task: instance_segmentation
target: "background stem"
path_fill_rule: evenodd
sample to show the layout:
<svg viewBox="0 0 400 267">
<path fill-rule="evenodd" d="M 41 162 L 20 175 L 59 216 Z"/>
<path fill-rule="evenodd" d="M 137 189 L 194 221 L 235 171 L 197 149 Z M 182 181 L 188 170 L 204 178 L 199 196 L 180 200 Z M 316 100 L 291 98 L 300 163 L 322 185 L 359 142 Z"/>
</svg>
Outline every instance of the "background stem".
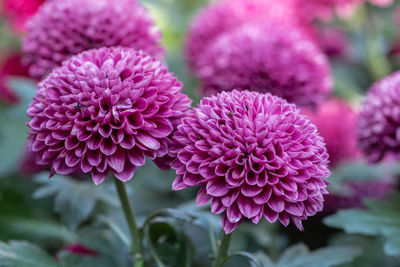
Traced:
<svg viewBox="0 0 400 267">
<path fill-rule="evenodd" d="M 214 267 L 222 267 L 228 254 L 229 247 L 231 238 L 231 234 L 226 235 L 223 231 L 221 240 L 218 241 L 217 248 L 218 248 L 216 258 L 215 257 Z"/>
<path fill-rule="evenodd" d="M 121 204 L 128 226 L 132 239 L 131 250 L 134 260 L 134 267 L 144 267 L 144 257 L 142 243 L 142 235 L 141 231 L 138 227 L 133 210 L 129 201 L 128 195 L 127 195 L 124 183 L 116 178 L 114 178 L 115 185 Z"/>
</svg>

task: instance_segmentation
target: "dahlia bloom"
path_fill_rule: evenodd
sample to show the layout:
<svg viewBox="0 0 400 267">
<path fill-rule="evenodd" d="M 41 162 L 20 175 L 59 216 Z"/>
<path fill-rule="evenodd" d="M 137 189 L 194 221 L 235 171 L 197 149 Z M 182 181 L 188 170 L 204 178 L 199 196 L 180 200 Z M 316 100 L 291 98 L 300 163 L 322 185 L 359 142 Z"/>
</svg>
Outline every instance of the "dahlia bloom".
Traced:
<svg viewBox="0 0 400 267">
<path fill-rule="evenodd" d="M 306 32 L 310 30 L 308 25 L 303 24 L 303 20 L 301 20 L 294 4 L 296 0 L 285 0 L 281 1 L 265 0 L 221 0 L 207 6 L 199 12 L 190 25 L 185 46 L 185 55 L 193 71 L 196 72 L 197 66 L 197 60 L 202 57 L 203 51 L 212 43 L 214 39 L 225 32 L 250 21 L 256 22 L 275 21 L 280 24 L 284 24 L 297 25 Z"/>
<path fill-rule="evenodd" d="M 344 102 L 338 99 L 331 99 L 324 102 L 319 105 L 316 111 L 305 110 L 304 112 L 316 126 L 319 132 L 326 142 L 326 146 L 329 156 L 330 166 L 334 167 L 345 161 L 355 159 L 359 156 L 359 152 L 357 148 L 357 142 L 355 132 L 355 128 L 357 116 L 356 112 L 348 105 Z"/>
<path fill-rule="evenodd" d="M 27 24 L 27 34 L 23 41 L 23 48 L 26 63 L 30 66 L 30 73 L 33 77 L 42 78 L 71 56 L 92 48 L 96 48 L 117 46 L 130 47 L 138 50 L 142 50 L 156 57 L 160 57 L 165 53 L 162 47 L 158 44 L 161 38 L 161 34 L 155 26 L 147 10 L 134 0 L 53 0 L 45 3 Z"/>
<path fill-rule="evenodd" d="M 190 111 L 179 126 L 173 137 L 175 145 L 170 148 L 170 154 L 177 156 L 170 166 L 175 169 L 178 176 L 173 183 L 173 189 L 178 190 L 193 186 L 200 186 L 196 201 L 199 206 L 211 201 L 211 211 L 215 214 L 222 214 L 223 227 L 226 233 L 231 233 L 246 218 L 257 224 L 263 216 L 271 223 L 278 220 L 287 227 L 291 219 L 299 229 L 303 229 L 301 221 L 323 209 L 323 195 L 328 193 L 326 189 L 328 182 L 324 180 L 331 174 L 327 168 L 328 157 L 322 136 L 318 135 L 316 128 L 295 106 L 276 96 L 254 92 L 235 90 L 231 92 L 223 92 L 215 96 L 203 98 L 198 107 Z"/>
<path fill-rule="evenodd" d="M 370 0 L 369 2 L 377 6 L 383 7 L 387 7 L 393 4 L 393 0 Z"/>
<path fill-rule="evenodd" d="M 350 44 L 348 38 L 346 34 L 342 29 L 335 27 L 322 27 L 318 32 L 318 41 L 319 45 L 324 53 L 329 57 L 334 58 L 341 57 L 345 57 L 349 49 Z"/>
<path fill-rule="evenodd" d="M 182 85 L 167 69 L 162 63 L 145 53 L 123 48 L 102 48 L 84 52 L 64 62 L 62 67 L 56 69 L 45 79 L 39 83 L 37 93 L 27 112 L 31 119 L 28 123 L 29 129 L 30 148 L 36 155 L 36 162 L 41 165 L 52 165 L 52 173 L 67 174 L 77 171 L 91 174 L 95 184 L 102 183 L 110 171 L 123 182 L 133 178 L 135 167 L 145 164 L 145 156 L 151 159 L 166 156 L 168 148 L 167 143 L 173 129 L 173 124 L 183 116 L 190 106 L 190 99 L 181 93 Z"/>
<path fill-rule="evenodd" d="M 348 181 L 344 182 L 341 188 L 342 192 L 330 192 L 330 194 L 326 196 L 325 201 L 324 208 L 323 212 L 329 214 L 334 213 L 341 209 L 356 208 L 361 208 L 364 206 L 363 201 L 366 199 L 384 199 L 396 191 L 397 185 L 392 179 L 383 179 L 385 180 L 355 181 Z"/>
<path fill-rule="evenodd" d="M 26 68 L 21 64 L 21 56 L 16 53 L 8 53 L 3 59 L 0 65 L 0 102 L 7 104 L 16 104 L 19 100 L 19 98 L 12 88 L 9 87 L 8 82 L 8 78 L 11 76 L 28 76 L 28 72 Z"/>
<path fill-rule="evenodd" d="M 34 152 L 29 149 L 29 147 L 26 147 L 23 152 L 22 154 L 21 161 L 19 165 L 19 170 L 21 174 L 30 176 L 31 175 L 37 174 L 43 171 L 48 171 L 51 169 L 51 165 L 40 165 L 36 163 L 36 156 Z"/>
<path fill-rule="evenodd" d="M 2 0 L 2 13 L 10 24 L 12 25 L 13 29 L 17 32 L 23 32 L 25 29 L 25 23 L 31 16 L 35 14 L 39 7 L 43 4 L 45 0 Z"/>
<path fill-rule="evenodd" d="M 398 97 L 400 94 L 400 72 L 396 72 L 375 83 L 370 89 L 362 106 L 361 111 L 356 126 L 356 131 L 359 147 L 370 163 L 376 163 L 385 158 L 400 159 L 400 103 Z"/>
<path fill-rule="evenodd" d="M 284 98 L 289 102 L 302 106 L 311 106 L 320 102 L 332 89 L 333 85 L 329 63 L 327 58 L 315 43 L 294 28 L 276 24 L 246 24 L 220 35 L 203 53 L 202 57 L 198 59 L 198 70 L 197 74 L 202 83 L 202 93 L 208 96 L 220 91 L 237 89 L 271 93 Z"/>
<path fill-rule="evenodd" d="M 306 0 L 308 1 L 300 0 L 296 0 L 299 12 L 310 18 L 316 18 L 324 20 L 331 20 L 335 13 L 342 18 L 346 18 L 351 16 L 359 5 L 365 2 L 365 0 Z"/>
<path fill-rule="evenodd" d="M 31 177 L 42 172 L 47 172 L 51 171 L 52 167 L 52 164 L 44 165 L 37 164 L 36 159 L 36 153 L 30 150 L 29 146 L 25 147 L 21 156 L 21 160 L 19 163 L 19 171 L 21 175 L 24 175 L 24 177 Z M 83 171 L 77 170 L 70 174 L 69 173 L 69 178 L 75 179 L 78 180 L 83 180 L 89 178 L 89 175 L 82 172 Z"/>
<path fill-rule="evenodd" d="M 99 256 L 99 254 L 98 252 L 87 247 L 79 243 L 72 243 L 74 244 L 70 244 L 64 247 L 63 250 L 68 252 L 72 254 L 79 255 L 83 255 L 95 257 Z"/>
<path fill-rule="evenodd" d="M 386 7 L 392 5 L 393 0 L 335 0 L 294 0 L 297 5 L 298 12 L 301 13 L 304 18 L 316 18 L 324 20 L 331 20 L 336 13 L 340 18 L 345 19 L 352 16 L 356 10 L 359 6 L 368 2 L 376 6 L 382 7 Z"/>
</svg>

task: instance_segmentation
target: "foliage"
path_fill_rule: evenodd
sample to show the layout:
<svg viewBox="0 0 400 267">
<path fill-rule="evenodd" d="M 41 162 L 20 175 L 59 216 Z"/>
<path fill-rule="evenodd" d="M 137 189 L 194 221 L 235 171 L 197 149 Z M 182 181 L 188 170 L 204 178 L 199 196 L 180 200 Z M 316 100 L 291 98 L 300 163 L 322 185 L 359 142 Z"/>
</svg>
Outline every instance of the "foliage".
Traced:
<svg viewBox="0 0 400 267">
<path fill-rule="evenodd" d="M 367 209 L 365 210 L 353 209 L 340 211 L 336 214 L 325 219 L 325 223 L 330 226 L 344 229 L 347 233 L 356 234 L 362 234 L 370 236 L 381 236 L 385 238 L 384 250 L 387 255 L 400 257 L 400 213 L 398 212 L 400 204 L 400 196 L 398 195 L 393 198 L 391 202 L 382 202 L 369 200 L 365 202 Z"/>
<path fill-rule="evenodd" d="M 265 266 L 282 267 L 301 267 L 305 266 L 314 267 L 327 267 L 336 266 L 340 264 L 346 263 L 350 261 L 360 254 L 360 249 L 353 247 L 332 247 L 319 249 L 314 251 L 310 251 L 304 244 L 298 244 L 289 248 L 283 252 L 281 257 L 276 263 L 272 263 L 272 261 L 266 255 L 262 255 Z"/>
</svg>

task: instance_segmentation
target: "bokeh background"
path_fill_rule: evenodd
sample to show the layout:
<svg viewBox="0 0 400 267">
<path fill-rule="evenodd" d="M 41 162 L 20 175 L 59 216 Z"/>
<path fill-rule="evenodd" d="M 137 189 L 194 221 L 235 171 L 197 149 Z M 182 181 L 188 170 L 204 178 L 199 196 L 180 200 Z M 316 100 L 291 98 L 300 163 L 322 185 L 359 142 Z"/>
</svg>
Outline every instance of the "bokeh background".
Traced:
<svg viewBox="0 0 400 267">
<path fill-rule="evenodd" d="M 335 155 L 331 165 L 330 194 L 326 199 L 324 211 L 304 222 L 305 231 L 301 232 L 291 224 L 286 228 L 277 223 L 271 224 L 263 220 L 257 225 L 243 223 L 234 233 L 232 251 L 246 251 L 252 254 L 266 266 L 353 266 L 357 267 L 400 266 L 400 196 L 398 188 L 400 169 L 398 162 L 389 160 L 370 166 L 357 150 L 354 129 L 358 111 L 367 91 L 374 82 L 399 69 L 400 63 L 400 7 L 398 2 L 362 2 L 349 10 L 336 9 L 329 17 L 314 8 L 312 26 L 319 46 L 329 58 L 334 78 L 334 91 L 330 100 L 313 110 L 304 110 L 317 125 L 326 140 L 329 152 Z M 36 90 L 36 80 L 30 78 L 26 67 L 21 62 L 21 40 L 25 33 L 25 21 L 36 12 L 44 0 L 1 0 L 0 25 L 0 241 L 0 258 L 9 240 L 25 240 L 35 245 L 23 250 L 17 242 L 14 247 L 16 254 L 39 259 L 36 248 L 65 266 L 129 266 L 129 252 L 118 232 L 127 231 L 113 186 L 107 182 L 97 187 L 88 177 L 63 177 L 57 175 L 50 179 L 47 171 L 37 167 L 26 152 L 27 122 L 26 110 Z M 175 173 L 160 170 L 149 160 L 144 167 L 139 168 L 131 182 L 127 183 L 132 201 L 141 222 L 150 214 L 160 209 L 171 208 L 186 212 L 192 216 L 175 213 L 161 213 L 160 217 L 149 229 L 152 251 L 168 266 L 210 266 L 210 255 L 221 228 L 219 217 L 209 213 L 208 208 L 198 208 L 194 200 L 196 192 L 192 189 L 176 192 L 170 190 Z M 184 92 L 192 98 L 195 106 L 200 101 L 199 82 L 191 72 L 185 60 L 183 50 L 186 35 L 190 22 L 199 9 L 208 4 L 208 0 L 142 0 L 163 33 L 162 45 L 167 49 L 166 62 L 169 68 L 184 84 Z M 226 266 L 246 266 L 246 258 L 237 257 Z"/>
</svg>

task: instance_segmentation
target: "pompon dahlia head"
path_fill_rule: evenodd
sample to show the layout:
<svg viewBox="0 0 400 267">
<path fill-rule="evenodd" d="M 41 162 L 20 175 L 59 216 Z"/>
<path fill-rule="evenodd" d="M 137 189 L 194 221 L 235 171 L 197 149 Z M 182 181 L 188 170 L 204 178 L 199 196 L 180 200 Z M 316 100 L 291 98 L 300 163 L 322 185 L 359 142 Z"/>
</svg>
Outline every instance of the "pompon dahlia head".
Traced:
<svg viewBox="0 0 400 267">
<path fill-rule="evenodd" d="M 27 112 L 31 119 L 28 123 L 30 147 L 35 154 L 37 163 L 41 165 L 52 165 L 52 173 L 69 174 L 75 171 L 90 172 L 96 185 L 102 183 L 110 171 L 123 182 L 132 178 L 136 167 L 145 164 L 145 156 L 151 159 L 167 156 L 167 143 L 175 125 L 190 107 L 191 100 L 181 92 L 182 84 L 167 69 L 162 63 L 145 53 L 123 48 L 102 48 L 84 52 L 64 62 L 62 67 L 56 69 L 45 79 L 39 83 L 37 93 Z"/>
<path fill-rule="evenodd" d="M 385 158 L 400 159 L 400 102 L 399 98 L 400 92 L 400 70 L 384 78 L 380 81 L 374 84 L 370 89 L 362 106 L 356 126 L 356 131 L 359 147 L 370 163 L 377 163 Z"/>
<path fill-rule="evenodd" d="M 204 52 L 198 62 L 198 70 L 197 74 L 202 84 L 202 91 L 204 95 L 209 96 L 218 92 L 236 89 L 255 91 L 264 93 L 268 92 L 284 98 L 289 102 L 302 106 L 312 106 L 323 100 L 332 89 L 333 83 L 328 59 L 315 43 L 295 28 L 273 23 L 266 24 L 246 24 L 220 35 Z"/>
<path fill-rule="evenodd" d="M 8 85 L 9 76 L 28 76 L 28 72 L 26 68 L 21 64 L 21 56 L 17 53 L 11 52 L 9 53 L 5 53 L 5 57 L 3 58 L 0 64 L 0 104 L 5 104 L 10 105 L 17 104 L 19 100 L 18 94 Z"/>
<path fill-rule="evenodd" d="M 199 206 L 211 201 L 211 211 L 215 214 L 222 214 L 223 227 L 226 233 L 230 233 L 246 218 L 257 224 L 263 216 L 271 223 L 278 220 L 287 227 L 291 219 L 299 229 L 303 229 L 301 221 L 323 209 L 323 195 L 328 193 L 326 189 L 328 182 L 324 180 L 331 174 L 327 168 L 328 157 L 322 137 L 318 135 L 316 128 L 305 116 L 300 114 L 295 105 L 270 94 L 235 90 L 231 92 L 223 92 L 213 97 L 205 97 L 197 107 L 190 111 L 179 126 L 173 137 L 175 144 L 169 152 L 177 157 L 171 164 L 178 176 L 173 183 L 173 189 L 178 190 L 193 186 L 200 186 L 196 201 Z"/>
<path fill-rule="evenodd" d="M 335 13 L 342 18 L 347 18 L 353 15 L 359 6 L 368 2 L 372 4 L 377 6 L 384 7 L 390 6 L 393 2 L 393 0 L 337 0 L 294 0 L 298 2 L 297 3 L 298 11 L 304 15 L 310 17 L 315 17 L 324 20 L 331 20 Z"/>
<path fill-rule="evenodd" d="M 300 18 L 296 8 L 297 0 L 284 0 L 280 1 L 266 0 L 221 0 L 208 5 L 198 13 L 192 22 L 188 31 L 185 49 L 185 54 L 190 66 L 195 73 L 197 72 L 197 60 L 201 58 L 205 49 L 213 43 L 214 39 L 225 32 L 235 28 L 250 21 L 261 23 L 267 21 L 275 21 L 280 24 L 285 24 L 296 25 L 304 30 L 305 35 L 312 29 Z"/>
<path fill-rule="evenodd" d="M 16 32 L 23 32 L 25 29 L 25 24 L 28 19 L 33 15 L 44 2 L 46 0 L 4 0 L 0 2 L 1 8 L 1 14 L 5 17 L 6 21 L 10 23 L 13 28 Z"/>
<path fill-rule="evenodd" d="M 23 41 L 24 60 L 30 67 L 30 75 L 36 78 L 42 78 L 49 73 L 56 67 L 60 66 L 61 62 L 80 52 L 94 48 L 118 46 L 128 47 L 144 51 L 156 57 L 164 56 L 164 50 L 159 44 L 162 35 L 155 26 L 151 17 L 148 12 L 141 4 L 134 0 L 52 0 L 46 2 L 32 18 L 27 22 L 27 34 Z"/>
<path fill-rule="evenodd" d="M 335 98 L 333 98 L 320 104 L 315 111 L 305 110 L 304 114 L 308 116 L 312 122 L 317 126 L 319 132 L 326 142 L 326 146 L 329 156 L 330 166 L 334 167 L 343 162 L 356 159 L 360 154 L 360 153 L 357 147 L 357 141 L 355 131 L 357 117 L 357 113 L 349 105 L 343 101 Z"/>
<path fill-rule="evenodd" d="M 330 194 L 326 196 L 324 208 L 323 212 L 329 214 L 334 213 L 341 209 L 356 208 L 360 208 L 365 207 L 363 203 L 365 199 L 378 199 L 382 200 L 386 198 L 396 191 L 397 185 L 396 180 L 391 177 L 388 178 L 384 177 L 384 179 L 376 180 L 369 180 L 363 181 L 361 180 L 345 181 L 340 188 L 341 192 L 330 192 Z"/>
</svg>

